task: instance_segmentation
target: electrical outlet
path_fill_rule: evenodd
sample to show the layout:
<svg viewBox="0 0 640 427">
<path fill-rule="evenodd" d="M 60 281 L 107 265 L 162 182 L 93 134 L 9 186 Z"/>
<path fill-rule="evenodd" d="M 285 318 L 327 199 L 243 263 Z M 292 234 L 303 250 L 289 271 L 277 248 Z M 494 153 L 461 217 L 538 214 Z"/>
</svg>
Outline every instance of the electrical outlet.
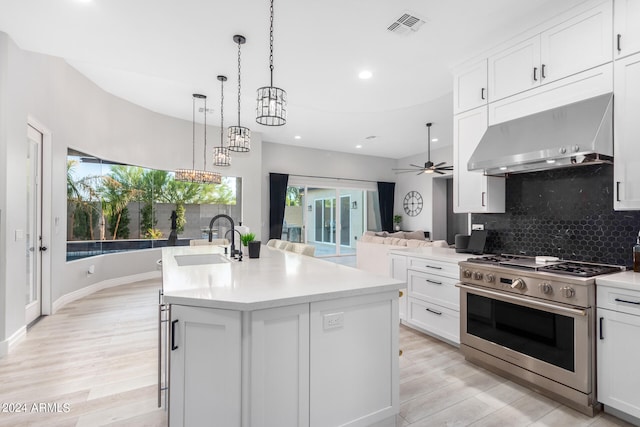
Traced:
<svg viewBox="0 0 640 427">
<path fill-rule="evenodd" d="M 472 230 L 484 230 L 484 224 L 472 224 Z"/>
<path fill-rule="evenodd" d="M 338 313 L 325 314 L 323 317 L 323 329 L 325 330 L 338 328 L 342 328 L 344 325 L 344 312 Z"/>
</svg>

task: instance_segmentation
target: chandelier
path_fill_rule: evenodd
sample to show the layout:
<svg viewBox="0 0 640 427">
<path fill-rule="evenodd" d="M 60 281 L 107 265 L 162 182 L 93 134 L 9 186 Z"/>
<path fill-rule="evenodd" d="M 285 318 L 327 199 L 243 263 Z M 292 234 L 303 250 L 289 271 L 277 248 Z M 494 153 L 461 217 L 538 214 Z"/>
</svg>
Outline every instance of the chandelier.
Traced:
<svg viewBox="0 0 640 427">
<path fill-rule="evenodd" d="M 230 153 L 228 148 L 224 146 L 224 113 L 223 109 L 224 101 L 224 83 L 227 79 L 227 77 L 222 75 L 218 75 L 217 78 L 221 83 L 221 113 L 220 136 L 220 147 L 214 147 L 213 156 L 213 162 L 215 166 L 220 166 L 225 167 L 231 165 L 231 160 Z"/>
<path fill-rule="evenodd" d="M 174 180 L 182 182 L 204 184 L 220 184 L 222 180 L 221 174 L 206 170 L 206 116 L 207 112 L 206 105 L 206 95 L 197 94 L 193 94 L 193 107 L 192 130 L 192 169 L 176 169 Z M 196 99 L 200 99 L 204 100 L 204 151 L 203 162 L 204 170 L 199 170 L 195 169 L 195 107 Z"/>
<path fill-rule="evenodd" d="M 240 118 L 241 116 L 241 45 L 246 42 L 246 38 L 241 35 L 234 35 L 233 39 L 238 45 L 238 105 L 238 126 L 229 126 L 228 131 L 228 150 L 236 152 L 246 152 L 250 151 L 251 130 L 246 127 L 242 127 Z"/>
<path fill-rule="evenodd" d="M 273 22 L 274 18 L 273 7 L 273 0 L 270 1 L 270 54 L 269 58 L 270 70 L 270 86 L 266 87 L 257 88 L 257 115 L 256 119 L 257 123 L 268 126 L 280 126 L 286 124 L 287 94 L 283 89 L 273 86 L 273 72 L 274 68 L 273 63 Z"/>
</svg>

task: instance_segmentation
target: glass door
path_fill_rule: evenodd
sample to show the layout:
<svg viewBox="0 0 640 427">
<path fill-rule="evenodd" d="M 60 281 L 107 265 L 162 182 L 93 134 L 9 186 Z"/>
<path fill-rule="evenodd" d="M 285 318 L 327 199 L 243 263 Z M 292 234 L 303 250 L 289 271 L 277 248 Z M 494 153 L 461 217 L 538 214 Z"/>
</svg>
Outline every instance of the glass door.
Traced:
<svg viewBox="0 0 640 427">
<path fill-rule="evenodd" d="M 26 226 L 26 246 L 27 268 L 26 299 L 25 315 L 26 325 L 41 316 L 41 303 L 42 281 L 41 272 L 42 260 L 41 251 L 46 249 L 41 244 L 42 233 L 41 228 L 41 172 L 42 134 L 28 125 L 26 173 L 27 217 Z"/>
</svg>

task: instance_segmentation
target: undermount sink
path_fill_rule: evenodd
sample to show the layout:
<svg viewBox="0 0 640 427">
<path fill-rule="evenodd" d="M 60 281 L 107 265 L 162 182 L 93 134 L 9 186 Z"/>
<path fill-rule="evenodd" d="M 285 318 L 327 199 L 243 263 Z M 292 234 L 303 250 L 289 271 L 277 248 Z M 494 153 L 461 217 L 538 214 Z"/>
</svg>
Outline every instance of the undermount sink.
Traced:
<svg viewBox="0 0 640 427">
<path fill-rule="evenodd" d="M 230 261 L 225 257 L 220 254 L 194 254 L 190 255 L 175 255 L 174 257 L 176 261 L 178 266 L 186 266 L 205 265 L 214 264 L 229 263 Z"/>
</svg>

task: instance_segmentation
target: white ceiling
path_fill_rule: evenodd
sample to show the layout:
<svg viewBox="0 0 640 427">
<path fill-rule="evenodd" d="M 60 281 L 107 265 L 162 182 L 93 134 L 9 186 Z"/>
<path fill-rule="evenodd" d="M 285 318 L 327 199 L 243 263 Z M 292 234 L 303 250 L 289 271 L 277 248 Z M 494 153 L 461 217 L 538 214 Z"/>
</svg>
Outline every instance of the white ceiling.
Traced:
<svg viewBox="0 0 640 427">
<path fill-rule="evenodd" d="M 287 125 L 280 127 L 264 127 L 255 122 L 255 90 L 269 84 L 269 0 L 0 0 L 0 31 L 6 32 L 23 49 L 59 56 L 106 91 L 154 111 L 191 121 L 192 114 L 191 93 L 208 94 L 208 106 L 215 109 L 208 123 L 220 124 L 220 85 L 215 76 L 222 73 L 230 78 L 225 85 L 225 126 L 237 123 L 237 46 L 232 39 L 234 34 L 243 34 L 248 40 L 242 48 L 242 124 L 263 135 L 264 141 L 385 157 L 400 158 L 426 151 L 426 122 L 433 121 L 432 138 L 440 138 L 433 148 L 449 145 L 452 139 L 452 66 L 493 46 L 585 0 L 275 0 L 275 58 L 274 85 L 286 89 L 290 101 Z M 406 37 L 389 32 L 386 27 L 408 10 L 427 21 L 420 30 Z M 370 80 L 359 80 L 358 73 L 365 68 L 374 72 Z"/>
</svg>

